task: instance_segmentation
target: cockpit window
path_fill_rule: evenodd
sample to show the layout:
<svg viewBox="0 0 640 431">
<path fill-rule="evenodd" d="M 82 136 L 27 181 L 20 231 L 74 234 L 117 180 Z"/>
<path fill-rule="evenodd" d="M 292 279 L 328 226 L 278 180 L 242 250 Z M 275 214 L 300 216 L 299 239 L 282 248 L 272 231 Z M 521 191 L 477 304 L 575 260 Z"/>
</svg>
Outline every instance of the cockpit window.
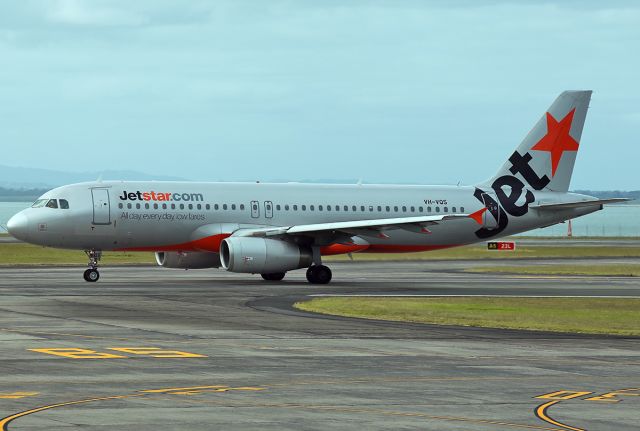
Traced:
<svg viewBox="0 0 640 431">
<path fill-rule="evenodd" d="M 32 204 L 32 208 L 37 208 L 44 207 L 48 201 L 48 199 L 38 199 Z"/>
<path fill-rule="evenodd" d="M 63 209 L 69 209 L 69 205 L 68 201 L 64 199 L 60 199 L 59 202 L 60 208 Z"/>
<path fill-rule="evenodd" d="M 56 199 L 51 199 L 47 202 L 46 207 L 51 208 L 57 209 L 58 207 L 58 203 Z"/>
</svg>

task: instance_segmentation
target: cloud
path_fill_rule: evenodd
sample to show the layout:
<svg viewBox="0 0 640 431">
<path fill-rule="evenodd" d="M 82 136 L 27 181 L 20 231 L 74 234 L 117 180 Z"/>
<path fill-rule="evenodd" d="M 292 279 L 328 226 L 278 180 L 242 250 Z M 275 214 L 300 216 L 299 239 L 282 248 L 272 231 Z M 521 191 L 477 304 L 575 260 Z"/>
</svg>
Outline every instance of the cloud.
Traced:
<svg viewBox="0 0 640 431">
<path fill-rule="evenodd" d="M 143 24 L 146 21 L 144 17 L 132 11 L 121 8 L 110 7 L 95 1 L 77 0 L 56 0 L 48 3 L 47 8 L 46 15 L 49 20 L 54 23 L 66 24 L 84 26 L 135 26 Z"/>
</svg>

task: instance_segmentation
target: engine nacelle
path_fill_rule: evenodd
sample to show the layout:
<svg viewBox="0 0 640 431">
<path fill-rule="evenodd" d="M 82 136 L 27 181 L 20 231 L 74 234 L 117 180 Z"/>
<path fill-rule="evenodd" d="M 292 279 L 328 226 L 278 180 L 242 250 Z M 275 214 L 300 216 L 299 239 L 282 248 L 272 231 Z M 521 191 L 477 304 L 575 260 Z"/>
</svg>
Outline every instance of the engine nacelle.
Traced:
<svg viewBox="0 0 640 431">
<path fill-rule="evenodd" d="M 220 258 L 218 253 L 198 252 L 156 252 L 155 255 L 158 265 L 168 268 L 189 269 L 218 268 L 220 265 Z"/>
<path fill-rule="evenodd" d="M 228 271 L 243 273 L 258 273 L 263 274 L 284 272 L 310 266 L 312 262 L 312 252 L 310 247 L 302 247 L 282 240 L 247 237 L 230 237 L 223 240 L 220 247 L 220 256 L 221 266 Z"/>
</svg>

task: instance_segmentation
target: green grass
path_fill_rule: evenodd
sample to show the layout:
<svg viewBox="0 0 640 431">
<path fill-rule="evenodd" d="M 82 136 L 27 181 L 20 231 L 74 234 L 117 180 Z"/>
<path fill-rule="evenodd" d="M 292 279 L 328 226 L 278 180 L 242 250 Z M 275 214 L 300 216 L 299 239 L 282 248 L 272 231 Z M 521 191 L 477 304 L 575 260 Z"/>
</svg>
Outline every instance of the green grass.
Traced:
<svg viewBox="0 0 640 431">
<path fill-rule="evenodd" d="M 640 257 L 640 247 L 608 247 L 592 246 L 578 247 L 556 246 L 519 246 L 516 251 L 510 252 L 488 251 L 485 245 L 474 245 L 443 250 L 415 253 L 396 253 L 388 254 L 366 253 L 353 253 L 353 260 L 358 261 L 436 260 L 492 259 L 505 260 L 510 260 L 538 258 L 557 258 Z M 40 247 L 23 243 L 0 243 L 0 265 L 61 264 L 86 264 L 85 254 L 80 251 L 74 251 Z M 128 253 L 106 252 L 103 258 L 103 263 L 154 263 L 153 253 Z M 346 261 L 350 258 L 345 255 L 325 257 L 326 262 Z"/>
<path fill-rule="evenodd" d="M 474 273 L 508 273 L 534 275 L 576 275 L 599 276 L 624 276 L 635 277 L 640 276 L 640 265 L 636 264 L 608 264 L 604 265 L 600 264 L 590 265 L 559 265 L 554 264 L 550 265 L 512 266 L 494 266 L 468 268 L 463 271 Z"/>
<path fill-rule="evenodd" d="M 6 244 L 0 244 L 0 266 L 13 265 L 87 265 L 88 259 L 83 251 L 79 251 L 48 248 L 23 243 L 10 243 Z M 155 263 L 153 253 L 106 252 L 99 263 L 107 265 L 120 264 L 128 264 Z"/>
<path fill-rule="evenodd" d="M 295 307 L 304 311 L 359 318 L 435 324 L 562 332 L 640 336 L 640 299 L 584 298 L 526 298 L 466 297 L 446 298 L 442 297 L 426 298 L 410 297 L 406 298 L 338 297 L 314 299 L 310 301 L 295 303 Z"/>
<path fill-rule="evenodd" d="M 600 257 L 640 257 L 640 247 L 632 247 L 574 246 L 520 246 L 514 251 L 488 251 L 485 244 L 460 247 L 448 249 L 415 253 L 395 253 L 391 254 L 379 253 L 353 253 L 352 256 L 355 261 L 411 260 L 453 260 L 476 259 L 497 259 L 501 260 L 510 259 L 553 258 L 577 258 Z M 326 261 L 340 261 L 349 260 L 349 256 L 341 255 L 325 257 Z"/>
</svg>

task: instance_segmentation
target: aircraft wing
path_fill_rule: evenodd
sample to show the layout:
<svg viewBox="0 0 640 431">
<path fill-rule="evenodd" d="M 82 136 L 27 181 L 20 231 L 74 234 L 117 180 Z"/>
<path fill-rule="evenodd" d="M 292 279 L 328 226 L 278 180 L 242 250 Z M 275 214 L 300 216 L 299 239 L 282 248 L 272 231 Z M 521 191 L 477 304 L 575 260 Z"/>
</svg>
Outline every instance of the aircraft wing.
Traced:
<svg viewBox="0 0 640 431">
<path fill-rule="evenodd" d="M 232 236 L 250 236 L 265 237 L 291 235 L 305 235 L 310 236 L 337 233 L 352 235 L 377 236 L 384 237 L 383 230 L 394 229 L 403 229 L 415 232 L 429 234 L 427 226 L 439 224 L 450 220 L 471 218 L 482 225 L 482 216 L 487 208 L 483 208 L 472 214 L 445 214 L 441 215 L 362 220 L 323 223 L 277 227 L 270 227 L 254 229 L 242 229 L 235 232 Z"/>
<path fill-rule="evenodd" d="M 542 204 L 538 205 L 530 205 L 530 208 L 541 210 L 557 210 L 566 209 L 581 208 L 593 206 L 600 206 L 606 204 L 618 203 L 623 202 L 631 200 L 627 198 L 611 198 L 609 199 L 602 199 L 582 201 L 571 202 Z"/>
</svg>

